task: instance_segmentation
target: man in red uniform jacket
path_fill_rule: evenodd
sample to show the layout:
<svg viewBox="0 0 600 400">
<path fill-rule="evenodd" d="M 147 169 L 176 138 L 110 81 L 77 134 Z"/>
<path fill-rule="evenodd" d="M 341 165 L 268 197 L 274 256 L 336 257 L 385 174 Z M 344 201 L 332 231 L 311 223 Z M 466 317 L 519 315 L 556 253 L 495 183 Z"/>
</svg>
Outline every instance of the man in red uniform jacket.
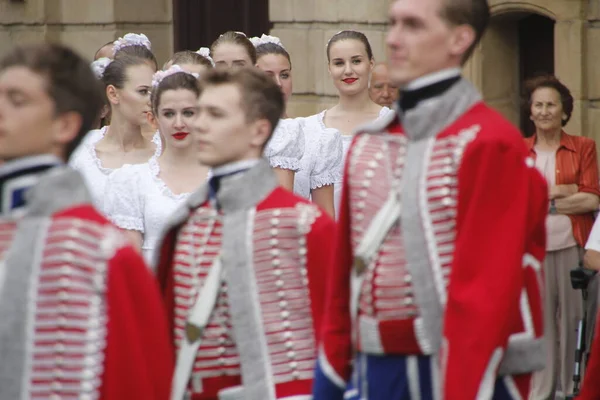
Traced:
<svg viewBox="0 0 600 400">
<path fill-rule="evenodd" d="M 141 258 L 118 231 L 91 206 L 90 198 L 81 177 L 64 163 L 94 121 L 103 103 L 101 90 L 88 64 L 71 50 L 58 45 L 43 44 L 12 49 L 0 62 L 0 157 L 4 162 L 0 169 L 0 399 L 150 399 L 165 400 L 169 398 L 173 363 L 168 341 L 167 323 L 157 285 Z"/>
<path fill-rule="evenodd" d="M 334 221 L 320 209 L 280 187 L 268 163 L 261 155 L 284 109 L 283 95 L 272 79 L 258 69 L 245 68 L 234 70 L 213 69 L 202 77 L 197 118 L 192 128 L 200 162 L 211 167 L 212 176 L 208 183 L 192 194 L 185 205 L 172 219 L 161 247 L 158 275 L 168 309 L 177 356 L 173 400 L 182 400 L 187 393 L 195 400 L 261 399 L 309 399 L 311 395 L 317 340 L 323 308 L 326 271 L 331 249 L 330 240 L 334 232 Z"/>
<path fill-rule="evenodd" d="M 532 371 L 543 368 L 545 361 L 540 272 L 544 254 L 547 189 L 528 154 L 518 130 L 483 103 L 477 90 L 460 76 L 460 68 L 484 32 L 490 16 L 486 0 L 399 0 L 392 2 L 387 40 L 391 80 L 402 88 L 396 115 L 362 130 L 354 137 L 347 159 L 335 258 L 329 282 L 327 309 L 315 382 L 315 400 L 345 398 L 379 400 L 434 400 L 528 399 Z"/>
</svg>

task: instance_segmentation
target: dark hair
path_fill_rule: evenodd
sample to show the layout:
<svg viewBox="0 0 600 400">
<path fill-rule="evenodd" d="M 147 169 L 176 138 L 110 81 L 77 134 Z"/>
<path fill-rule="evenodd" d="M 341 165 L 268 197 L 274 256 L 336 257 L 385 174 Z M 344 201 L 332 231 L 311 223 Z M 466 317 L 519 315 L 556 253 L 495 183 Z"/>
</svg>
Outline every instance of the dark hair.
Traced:
<svg viewBox="0 0 600 400">
<path fill-rule="evenodd" d="M 284 56 L 290 64 L 290 70 L 292 65 L 291 58 L 287 50 L 281 46 L 277 44 L 273 43 L 264 43 L 256 47 L 257 60 L 264 56 L 271 54 Z"/>
<path fill-rule="evenodd" d="M 120 56 L 111 62 L 106 68 L 101 79 L 104 84 L 105 88 L 111 85 L 122 90 L 127 79 L 127 70 L 129 67 L 141 65 L 148 65 L 148 61 L 145 59 L 125 54 L 120 54 Z"/>
<path fill-rule="evenodd" d="M 213 66 L 210 60 L 203 56 L 195 52 L 189 50 L 186 50 L 175 53 L 170 60 L 171 65 L 179 64 L 177 65 L 186 64 L 202 65 L 212 69 Z"/>
<path fill-rule="evenodd" d="M 330 49 L 333 44 L 339 41 L 346 40 L 356 40 L 361 42 L 364 46 L 369 60 L 373 60 L 373 54 L 372 49 L 367 37 L 361 32 L 350 30 L 344 30 L 332 36 L 328 43 L 326 48 L 327 56 L 328 61 L 330 61 Z"/>
<path fill-rule="evenodd" d="M 121 57 L 126 56 L 132 56 L 141 59 L 145 60 L 151 66 L 154 68 L 154 71 L 158 70 L 158 63 L 154 54 L 146 47 L 142 45 L 127 45 L 127 46 L 120 48 L 115 54 L 114 58 L 115 60 Z"/>
<path fill-rule="evenodd" d="M 223 43 L 229 43 L 233 44 L 238 45 L 244 48 L 252 63 L 252 65 L 256 65 L 257 57 L 256 50 L 254 46 L 247 36 L 239 32 L 229 31 L 219 36 L 210 47 L 211 55 L 214 59 L 214 51 L 217 46 Z"/>
<path fill-rule="evenodd" d="M 526 81 L 524 87 L 523 104 L 527 107 L 527 111 L 530 116 L 531 113 L 532 95 L 537 89 L 544 88 L 550 88 L 555 90 L 559 93 L 563 110 L 567 118 L 562 119 L 562 125 L 563 127 L 568 123 L 571 118 L 574 106 L 574 99 L 569 89 L 557 78 L 553 75 L 544 74 L 530 79 Z"/>
<path fill-rule="evenodd" d="M 196 77 L 186 72 L 177 72 L 164 78 L 157 87 L 153 88 L 151 96 L 152 108 L 155 115 L 157 116 L 162 94 L 166 91 L 171 90 L 183 89 L 192 91 L 198 98 L 200 91 L 198 86 Z"/>
<path fill-rule="evenodd" d="M 99 58 L 98 55 L 104 48 L 111 46 L 111 47 L 114 46 L 114 41 L 109 41 L 100 47 L 96 52 L 94 56 L 94 60 L 96 60 Z"/>
<path fill-rule="evenodd" d="M 18 46 L 4 56 L 0 62 L 0 71 L 15 66 L 22 66 L 44 77 L 47 83 L 47 92 L 54 102 L 56 115 L 74 112 L 81 116 L 81 124 L 78 134 L 64 149 L 66 159 L 68 159 L 85 135 L 92 127 L 101 109 L 103 102 L 102 88 L 91 69 L 89 62 L 82 58 L 72 50 L 64 46 L 56 44 L 36 44 L 24 46 Z"/>
<path fill-rule="evenodd" d="M 490 10 L 487 0 L 443 0 L 444 4 L 441 11 L 441 17 L 451 24 L 456 26 L 463 25 L 469 25 L 474 29 L 476 36 L 474 41 L 464 55 L 462 62 L 465 63 L 472 54 L 475 48 L 481 39 L 486 30 L 490 20 Z"/>
<path fill-rule="evenodd" d="M 240 96 L 241 106 L 245 112 L 246 121 L 252 122 L 261 119 L 267 119 L 271 125 L 271 136 L 285 108 L 284 98 L 281 90 L 272 78 L 258 68 L 240 68 L 238 69 L 214 69 L 207 72 L 199 81 L 200 93 L 208 87 L 229 84 L 236 85 L 240 91 Z"/>
</svg>

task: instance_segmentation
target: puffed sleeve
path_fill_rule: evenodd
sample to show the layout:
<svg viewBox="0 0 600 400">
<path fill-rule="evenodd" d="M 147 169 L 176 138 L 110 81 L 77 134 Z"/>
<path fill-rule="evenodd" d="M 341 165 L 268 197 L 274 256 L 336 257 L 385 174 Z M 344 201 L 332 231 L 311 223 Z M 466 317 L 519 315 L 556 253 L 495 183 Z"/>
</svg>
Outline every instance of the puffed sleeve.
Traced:
<svg viewBox="0 0 600 400">
<path fill-rule="evenodd" d="M 275 130 L 264 151 L 264 155 L 269 161 L 271 167 L 295 171 L 300 170 L 300 161 L 304 154 L 305 140 L 303 132 L 301 128 L 301 118 L 295 119 L 285 119 L 280 121 Z"/>
<path fill-rule="evenodd" d="M 319 136 L 319 144 L 316 151 L 314 168 L 312 169 L 310 179 L 311 189 L 315 189 L 324 186 L 333 184 L 342 180 L 343 162 L 343 150 L 341 134 L 337 131 L 332 131 L 328 130 L 322 132 Z"/>
<path fill-rule="evenodd" d="M 148 168 L 147 164 L 139 165 L 127 165 L 113 172 L 110 176 L 105 189 L 106 191 L 104 209 L 107 218 L 118 227 L 122 229 L 144 232 L 144 224 L 143 211 L 144 207 L 143 190 L 141 182 L 142 168 Z"/>
</svg>

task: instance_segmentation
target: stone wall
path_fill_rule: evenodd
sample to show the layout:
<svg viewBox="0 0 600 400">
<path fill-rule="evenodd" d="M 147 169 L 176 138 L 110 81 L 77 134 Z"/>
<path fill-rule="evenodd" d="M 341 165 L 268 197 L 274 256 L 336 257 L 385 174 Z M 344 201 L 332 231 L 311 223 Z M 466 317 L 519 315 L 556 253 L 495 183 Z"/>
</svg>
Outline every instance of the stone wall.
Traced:
<svg viewBox="0 0 600 400">
<path fill-rule="evenodd" d="M 554 43 L 555 58 L 554 63 L 555 73 L 570 89 L 575 99 L 575 105 L 572 118 L 566 128 L 569 133 L 600 139 L 596 122 L 600 122 L 600 70 L 594 66 L 600 54 L 598 47 L 600 36 L 600 0 L 490 0 L 493 17 L 490 29 L 466 69 L 466 75 L 481 89 L 486 100 L 514 122 L 518 123 L 519 110 L 518 71 L 518 42 L 513 23 L 515 19 L 526 14 L 535 13 L 555 20 Z"/>
<path fill-rule="evenodd" d="M 376 60 L 385 60 L 384 39 L 390 0 L 270 0 L 270 18 L 273 24 L 272 34 L 279 37 L 290 52 L 292 58 L 294 93 L 288 108 L 289 116 L 304 116 L 314 114 L 336 103 L 337 93 L 327 71 L 326 45 L 329 38 L 342 29 L 352 29 L 364 32 L 370 41 Z"/>
<path fill-rule="evenodd" d="M 69 45 L 86 57 L 91 59 L 98 48 L 104 44 L 128 32 L 145 33 L 153 43 L 153 49 L 160 63 L 169 58 L 173 48 L 172 17 L 171 0 L 27 0 L 23 2 L 11 2 L 7 0 L 0 0 L 0 55 L 16 44 L 40 41 L 60 42 Z"/>
<path fill-rule="evenodd" d="M 465 74 L 482 92 L 486 100 L 516 124 L 519 123 L 520 90 L 519 81 L 518 39 L 514 21 L 532 12 L 555 20 L 555 73 L 571 90 L 576 100 L 573 117 L 566 129 L 569 133 L 591 137 L 600 143 L 600 68 L 596 62 L 600 57 L 600 0 L 489 0 L 493 15 L 492 23 L 488 33 L 470 61 L 465 67 Z M 371 42 L 377 60 L 385 60 L 385 36 L 388 8 L 392 0 L 270 0 L 270 18 L 274 25 L 272 34 L 280 37 L 291 54 L 293 63 L 294 94 L 289 106 L 289 114 L 293 116 L 311 115 L 336 103 L 336 92 L 327 71 L 325 48 L 328 39 L 339 30 L 350 28 L 364 32 Z"/>
</svg>

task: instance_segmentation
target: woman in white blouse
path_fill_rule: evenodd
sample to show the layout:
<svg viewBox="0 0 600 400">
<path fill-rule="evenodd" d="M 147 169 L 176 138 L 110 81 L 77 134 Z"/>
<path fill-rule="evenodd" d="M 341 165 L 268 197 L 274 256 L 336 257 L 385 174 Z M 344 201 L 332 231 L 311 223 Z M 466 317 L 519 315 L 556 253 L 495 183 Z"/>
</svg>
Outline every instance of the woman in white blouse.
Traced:
<svg viewBox="0 0 600 400">
<path fill-rule="evenodd" d="M 304 154 L 305 140 L 301 130 L 279 124 L 275 130 L 265 149 L 264 155 L 274 169 L 282 186 L 290 191 L 294 189 L 294 175 L 300 168 L 300 161 Z M 219 36 L 212 44 L 210 48 L 210 54 L 217 68 L 225 68 L 254 67 L 257 61 L 256 49 L 251 41 L 243 33 L 230 31 Z"/>
<path fill-rule="evenodd" d="M 146 261 L 154 267 L 154 252 L 164 226 L 170 216 L 181 203 L 207 179 L 209 169 L 199 164 L 197 160 L 190 130 L 190 122 L 195 118 L 199 93 L 196 76 L 184 71 L 176 64 L 166 71 L 157 73 L 153 81 L 152 108 L 165 144 L 164 153 L 157 159 L 153 159 L 145 164 L 127 166 L 114 173 L 107 184 L 107 196 L 105 210 L 109 219 L 120 228 L 126 230 L 136 244 L 142 248 Z"/>
<path fill-rule="evenodd" d="M 145 163 L 153 157 L 157 157 L 161 152 L 160 134 L 156 133 L 151 141 L 143 137 L 142 130 L 147 123 L 147 115 L 150 110 L 150 92 L 152 77 L 156 69 L 156 59 L 145 44 L 133 43 L 122 48 L 116 47 L 115 60 L 104 59 L 104 64 L 96 62 L 96 70 L 106 89 L 107 101 L 111 109 L 111 124 L 98 130 L 90 131 L 82 143 L 71 157 L 69 164 L 82 174 L 91 193 L 94 204 L 102 211 L 104 211 L 105 186 L 110 174 L 124 165 Z"/>
<path fill-rule="evenodd" d="M 341 180 L 342 156 L 342 143 L 340 134 L 323 134 L 320 130 L 310 129 L 304 129 L 304 118 L 288 118 L 285 114 L 276 129 L 288 135 L 294 135 L 294 131 L 302 131 L 305 139 L 304 155 L 300 163 L 300 170 L 296 173 L 294 181 L 294 192 L 298 195 L 311 200 L 333 217 L 334 213 L 334 182 Z M 262 35 L 261 37 L 251 38 L 251 42 L 256 46 L 257 60 L 257 67 L 272 77 L 282 90 L 286 104 L 292 94 L 292 65 L 290 55 L 277 37 Z"/>
<path fill-rule="evenodd" d="M 370 74 L 374 64 L 374 58 L 370 44 L 366 36 L 361 32 L 346 30 L 335 34 L 329 41 L 326 48 L 329 74 L 339 95 L 338 103 L 333 107 L 320 113 L 307 118 L 305 122 L 305 131 L 316 131 L 323 135 L 341 135 L 343 147 L 343 161 L 337 173 L 338 178 L 335 184 L 334 193 L 334 201 L 337 216 L 340 203 L 342 188 L 342 171 L 345 158 L 351 143 L 354 131 L 360 126 L 384 116 L 393 111 L 386 107 L 382 107 L 372 101 L 369 96 L 368 89 Z"/>
</svg>

